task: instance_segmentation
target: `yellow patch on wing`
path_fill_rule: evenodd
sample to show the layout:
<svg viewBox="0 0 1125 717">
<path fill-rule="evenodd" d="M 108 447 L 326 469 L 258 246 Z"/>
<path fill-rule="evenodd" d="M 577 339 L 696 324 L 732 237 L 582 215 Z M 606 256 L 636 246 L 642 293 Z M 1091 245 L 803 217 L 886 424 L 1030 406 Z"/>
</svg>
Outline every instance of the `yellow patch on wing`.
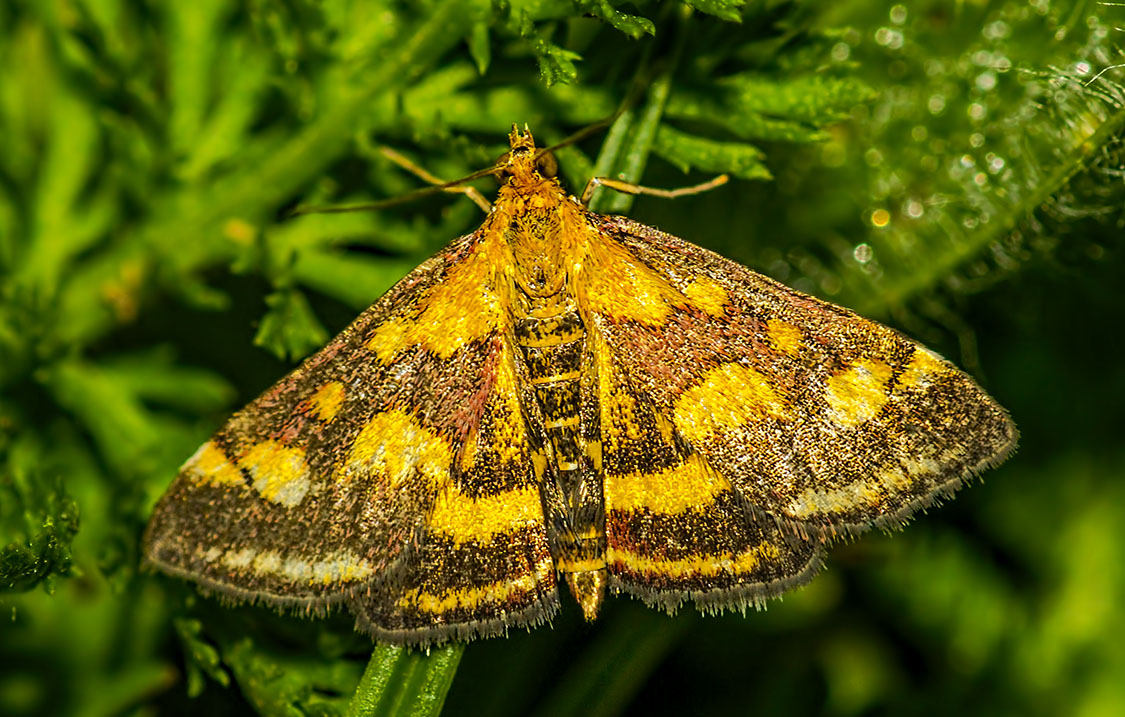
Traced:
<svg viewBox="0 0 1125 717">
<path fill-rule="evenodd" d="M 514 359 L 509 348 L 505 346 L 498 359 L 497 373 L 490 401 L 492 405 L 491 424 L 491 447 L 497 454 L 501 461 L 516 461 L 522 457 L 527 447 L 526 430 L 521 409 L 518 385 Z"/>
<path fill-rule="evenodd" d="M 778 350 L 794 357 L 798 355 L 803 341 L 803 335 L 799 328 L 787 322 L 776 319 L 772 319 L 767 322 L 767 333 L 770 340 Z"/>
<path fill-rule="evenodd" d="M 449 538 L 458 546 L 470 542 L 485 544 L 498 535 L 525 527 L 545 524 L 539 491 L 535 485 L 495 494 L 473 498 L 462 493 L 453 485 L 438 493 L 427 528 L 430 532 Z"/>
<path fill-rule="evenodd" d="M 729 481 L 715 471 L 697 454 L 692 454 L 681 465 L 652 473 L 638 472 L 619 476 L 605 475 L 604 492 L 606 510 L 628 511 L 646 509 L 654 513 L 667 514 L 676 514 L 713 502 L 716 496 L 731 488 Z"/>
<path fill-rule="evenodd" d="M 265 499 L 288 507 L 298 506 L 313 487 L 303 449 L 287 446 L 274 440 L 266 440 L 254 445 L 239 461 L 239 465 L 251 475 L 253 488 Z"/>
<path fill-rule="evenodd" d="M 899 385 L 905 387 L 919 386 L 924 388 L 937 379 L 941 375 L 951 372 L 936 354 L 918 346 L 898 381 Z"/>
<path fill-rule="evenodd" d="M 586 442 L 585 447 L 585 453 L 590 458 L 594 471 L 600 473 L 603 468 L 603 462 L 602 443 L 600 439 L 594 439 Z"/>
<path fill-rule="evenodd" d="M 672 307 L 684 307 L 688 300 L 675 287 L 615 242 L 596 237 L 588 244 L 586 257 L 582 263 L 583 280 L 579 284 L 584 293 L 584 303 L 592 311 L 618 321 L 633 321 L 652 326 L 663 325 Z"/>
<path fill-rule="evenodd" d="M 337 469 L 336 480 L 347 480 L 354 474 L 367 472 L 386 477 L 392 490 L 400 487 L 415 475 L 422 475 L 432 486 L 440 485 L 448 476 L 453 454 L 451 444 L 439 434 L 419 424 L 413 416 L 401 410 L 396 409 L 377 414 L 370 419 L 355 438 L 348 458 Z"/>
<path fill-rule="evenodd" d="M 448 269 L 444 277 L 437 281 L 421 302 L 420 310 L 412 317 L 391 318 L 373 330 L 366 343 L 367 349 L 374 351 L 383 364 L 389 364 L 397 352 L 411 346 L 420 346 L 442 358 L 448 358 L 465 345 L 497 331 L 502 333 L 508 324 L 507 300 L 498 293 L 503 283 L 497 280 L 502 268 L 511 264 L 510 256 L 500 236 L 490 235 L 481 240 L 470 255 Z"/>
<path fill-rule="evenodd" d="M 714 434 L 733 429 L 751 422 L 771 418 L 784 420 L 788 418 L 790 406 L 765 375 L 755 369 L 736 363 L 726 363 L 707 372 L 699 383 L 685 391 L 676 402 L 673 416 L 677 430 L 690 442 L 701 441 Z"/>
<path fill-rule="evenodd" d="M 218 561 L 227 568 L 242 572 L 280 577 L 294 583 L 312 586 L 363 580 L 376 572 L 371 563 L 348 550 L 335 551 L 327 554 L 316 560 L 308 560 L 293 556 L 284 556 L 275 551 L 259 552 L 251 547 L 216 555 L 212 549 L 203 557 L 209 562 Z"/>
<path fill-rule="evenodd" d="M 693 280 L 686 288 L 684 292 L 691 304 L 714 317 L 724 316 L 726 307 L 729 303 L 729 295 L 725 288 L 711 278 L 704 276 L 700 276 Z"/>
<path fill-rule="evenodd" d="M 472 610 L 482 604 L 491 604 L 508 602 L 511 598 L 536 590 L 538 585 L 551 582 L 554 568 L 552 560 L 548 557 L 540 561 L 532 571 L 479 587 L 456 588 L 437 593 L 415 588 L 408 591 L 396 602 L 399 607 L 434 614 L 440 614 L 460 609 Z"/>
<path fill-rule="evenodd" d="M 860 510 L 867 510 L 884 502 L 889 495 L 900 493 L 924 477 L 940 474 L 944 467 L 962 457 L 959 449 L 950 449 L 940 454 L 928 456 L 906 456 L 899 459 L 897 466 L 885 468 L 870 478 L 834 489 L 808 489 L 791 501 L 787 507 L 788 514 L 800 520 L 815 516 Z"/>
<path fill-rule="evenodd" d="M 397 352 L 409 344 L 407 334 L 414 321 L 407 319 L 389 319 L 375 328 L 371 333 L 367 341 L 366 346 L 369 350 L 374 351 L 380 362 L 386 365 L 390 363 Z"/>
<path fill-rule="evenodd" d="M 614 381 L 615 376 L 611 350 L 597 334 L 590 334 L 590 340 L 596 341 L 594 353 L 598 378 L 599 406 L 601 414 L 601 431 L 603 436 L 613 444 L 622 440 L 638 440 L 641 436 L 640 426 L 636 418 L 636 399 L 626 390 Z M 599 452 L 599 463 L 601 446 L 597 448 Z"/>
<path fill-rule="evenodd" d="M 616 547 L 607 548 L 607 562 L 611 568 L 624 568 L 630 572 L 675 578 L 683 578 L 697 576 L 706 577 L 730 574 L 734 575 L 750 573 L 764 561 L 777 560 L 782 553 L 775 544 L 763 542 L 741 553 L 701 554 L 674 560 L 650 557 Z"/>
<path fill-rule="evenodd" d="M 461 447 L 460 468 L 462 472 L 470 470 L 476 462 L 479 448 L 479 429 L 475 428 L 470 431 L 466 437 Z"/>
<path fill-rule="evenodd" d="M 309 406 L 318 419 L 329 423 L 336 417 L 345 397 L 345 387 L 340 381 L 331 381 L 320 387 L 308 400 Z"/>
<path fill-rule="evenodd" d="M 619 388 L 610 387 L 603 390 L 600 404 L 603 424 L 602 428 L 605 435 L 611 439 L 619 439 L 623 434 L 626 439 L 636 440 L 641 437 L 638 423 L 635 418 L 636 399 L 626 391 Z"/>
<path fill-rule="evenodd" d="M 233 465 L 220 448 L 211 441 L 207 441 L 197 451 L 182 467 L 181 471 L 190 476 L 198 483 L 204 483 L 217 486 L 230 485 L 245 485 L 243 475 L 239 469 Z"/>
<path fill-rule="evenodd" d="M 546 475 L 548 465 L 548 459 L 546 454 L 541 450 L 536 450 L 531 455 L 533 469 L 537 482 L 541 483 Z"/>
<path fill-rule="evenodd" d="M 828 403 L 832 420 L 839 425 L 847 427 L 854 427 L 875 417 L 889 398 L 887 386 L 893 371 L 887 363 L 874 359 L 863 358 L 828 379 L 826 383 L 826 399 Z"/>
</svg>

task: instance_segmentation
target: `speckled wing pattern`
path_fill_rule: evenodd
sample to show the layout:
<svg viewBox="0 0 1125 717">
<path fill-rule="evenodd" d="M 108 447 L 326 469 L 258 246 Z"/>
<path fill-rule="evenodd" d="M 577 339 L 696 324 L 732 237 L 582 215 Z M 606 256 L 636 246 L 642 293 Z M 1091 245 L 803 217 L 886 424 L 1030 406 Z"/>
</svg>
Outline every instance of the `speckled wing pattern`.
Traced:
<svg viewBox="0 0 1125 717">
<path fill-rule="evenodd" d="M 539 494 L 511 345 L 501 319 L 478 304 L 495 300 L 492 266 L 484 266 L 479 250 L 484 237 L 479 233 L 461 238 L 410 274 L 317 354 L 237 414 L 188 460 L 155 510 L 145 535 L 146 559 L 166 572 L 192 579 L 221 596 L 314 613 L 342 603 L 356 615 L 358 627 L 385 642 L 430 642 L 504 632 L 508 627 L 537 624 L 555 613 L 558 602 Z M 410 334 L 432 326 L 441 334 Z M 450 302 L 452 295 L 468 295 L 468 301 Z"/>
<path fill-rule="evenodd" d="M 595 296 L 588 312 L 603 348 L 600 369 L 608 567 L 613 588 L 633 593 L 651 603 L 672 607 L 689 598 L 704 608 L 745 606 L 810 578 L 819 565 L 821 545 L 875 526 L 898 527 L 915 511 L 954 491 L 969 477 L 1002 461 L 1014 448 L 1018 435 L 1008 416 L 969 377 L 933 353 L 893 331 L 845 309 L 796 292 L 702 248 L 625 218 L 590 215 L 590 221 L 620 259 L 597 265 L 606 276 L 590 282 L 619 285 L 612 303 Z M 627 402 L 631 419 L 614 423 L 607 414 Z"/>
<path fill-rule="evenodd" d="M 651 377 L 622 353 L 618 333 L 637 327 L 614 324 L 595 313 L 591 333 L 597 343 L 601 447 L 605 513 L 605 562 L 610 590 L 631 593 L 651 605 L 673 611 L 688 598 L 705 611 L 755 605 L 811 578 L 821 565 L 823 548 L 819 541 L 802 540 L 781 530 L 776 520 L 748 501 L 710 461 L 685 439 L 651 389 Z"/>
</svg>

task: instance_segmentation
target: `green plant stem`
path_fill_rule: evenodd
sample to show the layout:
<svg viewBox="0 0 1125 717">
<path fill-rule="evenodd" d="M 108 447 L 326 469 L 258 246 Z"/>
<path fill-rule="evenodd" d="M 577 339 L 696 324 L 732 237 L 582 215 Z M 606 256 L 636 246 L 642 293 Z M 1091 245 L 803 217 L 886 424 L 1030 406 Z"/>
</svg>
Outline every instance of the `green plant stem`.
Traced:
<svg viewBox="0 0 1125 717">
<path fill-rule="evenodd" d="M 680 24 L 673 50 L 648 88 L 647 100 L 639 112 L 627 108 L 611 128 L 595 168 L 596 176 L 606 176 L 635 183 L 640 181 L 649 155 L 652 151 L 671 91 L 672 82 L 687 37 L 686 18 Z M 591 211 L 609 214 L 625 214 L 632 206 L 635 196 L 619 192 L 607 191 L 604 187 L 596 190 L 590 202 Z M 649 71 L 643 62 L 637 77 L 642 77 Z"/>
<path fill-rule="evenodd" d="M 440 713 L 464 650 L 464 643 L 453 643 L 423 652 L 400 647 L 376 647 L 346 713 L 348 717 L 395 717 L 399 716 L 430 717 Z"/>
</svg>

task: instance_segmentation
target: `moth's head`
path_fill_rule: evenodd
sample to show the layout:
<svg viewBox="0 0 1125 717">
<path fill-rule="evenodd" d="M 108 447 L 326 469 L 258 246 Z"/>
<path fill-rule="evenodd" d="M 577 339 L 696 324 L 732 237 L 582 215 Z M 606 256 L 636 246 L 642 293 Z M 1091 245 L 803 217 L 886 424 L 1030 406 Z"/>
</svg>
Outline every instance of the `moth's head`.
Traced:
<svg viewBox="0 0 1125 717">
<path fill-rule="evenodd" d="M 510 149 L 498 159 L 496 176 L 503 182 L 508 184 L 527 185 L 539 183 L 545 179 L 553 179 L 557 173 L 557 162 L 552 154 L 544 150 L 537 150 L 532 134 L 527 127 L 521 132 L 517 125 L 513 124 L 509 137 Z"/>
</svg>

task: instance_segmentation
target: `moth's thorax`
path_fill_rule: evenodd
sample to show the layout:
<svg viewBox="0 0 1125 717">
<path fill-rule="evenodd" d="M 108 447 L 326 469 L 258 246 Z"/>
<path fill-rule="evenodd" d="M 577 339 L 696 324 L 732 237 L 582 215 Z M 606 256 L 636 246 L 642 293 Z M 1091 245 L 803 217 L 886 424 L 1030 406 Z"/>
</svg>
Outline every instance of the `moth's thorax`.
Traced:
<svg viewBox="0 0 1125 717">
<path fill-rule="evenodd" d="M 505 242 L 511 250 L 514 267 L 514 280 L 521 291 L 531 297 L 542 297 L 555 295 L 564 289 L 569 271 L 577 262 L 577 252 L 581 244 L 581 230 L 584 225 L 579 207 L 569 200 L 556 180 L 539 178 L 536 174 L 537 181 L 522 183 L 513 178 L 502 189 L 496 203 L 496 220 Z"/>
</svg>

